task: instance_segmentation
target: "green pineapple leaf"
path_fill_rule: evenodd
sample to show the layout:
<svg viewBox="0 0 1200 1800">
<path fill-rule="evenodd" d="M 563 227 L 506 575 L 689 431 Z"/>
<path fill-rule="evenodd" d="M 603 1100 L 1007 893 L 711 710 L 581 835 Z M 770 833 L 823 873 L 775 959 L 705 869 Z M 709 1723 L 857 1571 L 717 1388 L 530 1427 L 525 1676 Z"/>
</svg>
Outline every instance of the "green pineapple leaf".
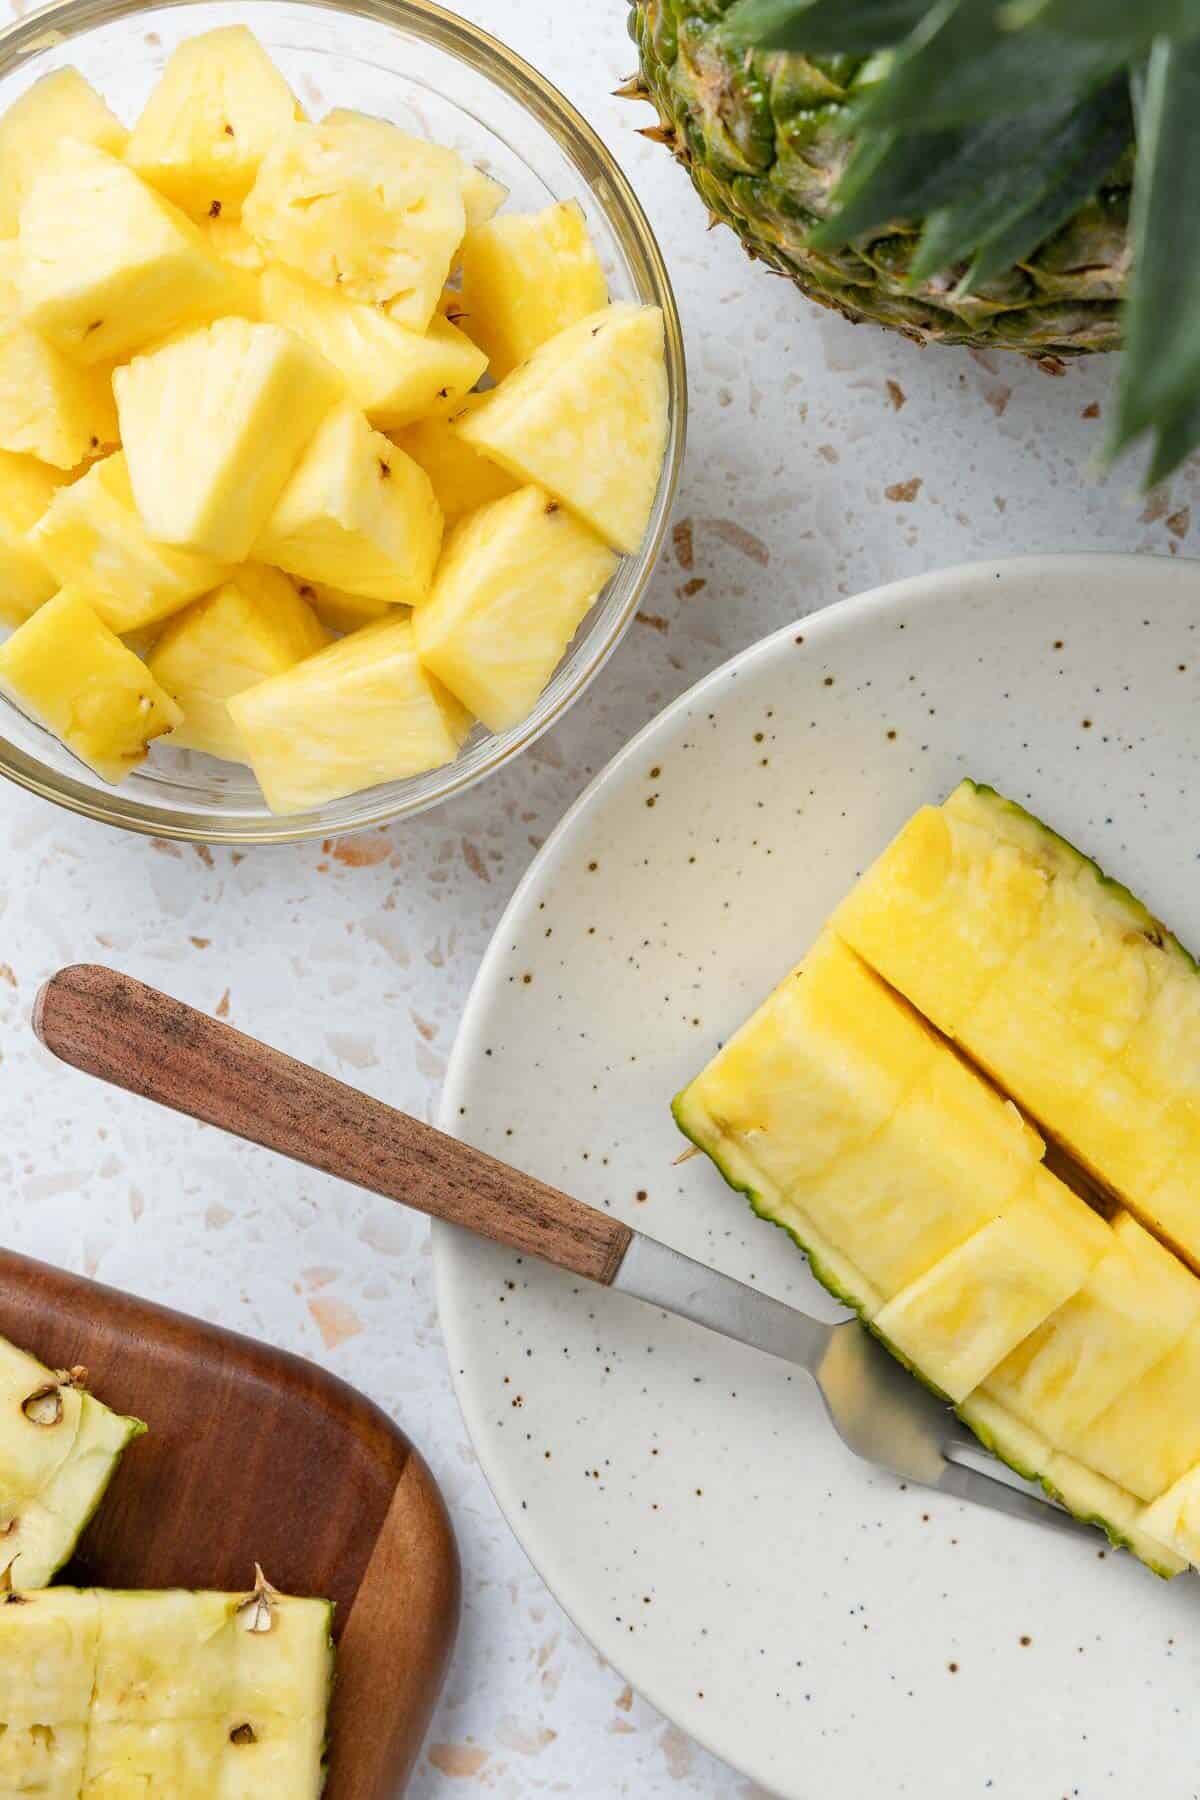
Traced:
<svg viewBox="0 0 1200 1800">
<path fill-rule="evenodd" d="M 1166 479 L 1200 444 L 1200 400 L 1190 406 L 1186 406 L 1170 420 L 1156 427 L 1153 437 L 1153 449 L 1144 484 L 1147 489 Z"/>
<path fill-rule="evenodd" d="M 1034 24 L 1072 36 L 1110 43 L 1131 56 L 1147 47 L 1155 36 L 1166 36 L 1179 41 L 1200 34 L 1200 9 L 1194 0 L 1139 0 L 1136 5 L 1130 0 L 1013 0 L 1001 9 L 1001 21 L 1008 29 L 1019 30 Z"/>
<path fill-rule="evenodd" d="M 812 230 L 807 241 L 812 247 L 824 250 L 839 249 L 853 239 L 903 217 L 919 215 L 951 197 L 953 174 L 965 157 L 969 169 L 975 166 L 972 137 L 965 132 L 905 136 L 898 133 L 864 134 L 855 145 L 835 191 L 835 208 L 830 218 Z"/>
<path fill-rule="evenodd" d="M 738 0 L 725 19 L 725 33 L 731 41 L 767 50 L 795 51 L 810 55 L 833 54 L 868 55 L 904 41 L 928 10 L 930 0 Z"/>
</svg>

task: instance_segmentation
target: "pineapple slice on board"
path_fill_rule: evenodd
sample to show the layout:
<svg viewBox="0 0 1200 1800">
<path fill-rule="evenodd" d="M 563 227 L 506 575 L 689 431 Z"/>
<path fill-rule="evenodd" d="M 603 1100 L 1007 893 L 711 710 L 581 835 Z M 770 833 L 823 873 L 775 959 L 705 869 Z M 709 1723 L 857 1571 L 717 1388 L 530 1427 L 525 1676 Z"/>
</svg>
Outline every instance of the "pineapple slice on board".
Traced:
<svg viewBox="0 0 1200 1800">
<path fill-rule="evenodd" d="M 398 616 L 393 603 L 345 593 L 324 583 L 299 583 L 298 590 L 301 597 L 312 609 L 320 621 L 331 631 L 341 635 L 350 633 L 367 624 Z"/>
<path fill-rule="evenodd" d="M 419 607 L 413 623 L 422 662 L 492 731 L 503 731 L 528 716 L 579 626 L 616 567 L 617 558 L 594 534 L 539 488 L 529 486 L 463 518 L 447 542 L 428 601 Z"/>
<path fill-rule="evenodd" d="M 485 371 L 488 357 L 462 332 L 436 312 L 423 335 L 397 324 L 379 307 L 354 300 L 297 271 L 277 266 L 268 268 L 260 280 L 260 300 L 263 316 L 295 332 L 326 358 L 343 375 L 349 397 L 379 429 L 391 430 L 432 415 L 447 416 L 458 408 Z"/>
<path fill-rule="evenodd" d="M 328 644 L 330 635 L 287 577 L 276 569 L 248 564 L 235 571 L 228 581 L 169 620 L 146 661 L 153 678 L 181 707 L 184 718 L 173 735 L 173 743 L 232 761 L 245 761 L 245 751 L 226 704 L 233 695 L 287 669 Z"/>
<path fill-rule="evenodd" d="M 667 436 L 667 380 L 663 352 L 663 319 L 660 309 L 621 302 L 584 317 L 549 340 L 457 424 L 464 441 L 498 463 L 518 480 L 539 484 L 574 510 L 613 548 L 630 554 L 638 549 L 645 531 L 657 489 Z"/>
<path fill-rule="evenodd" d="M 259 536 L 254 551 L 256 558 L 284 569 L 304 581 L 327 583 L 346 593 L 393 603 L 416 604 L 427 598 L 441 542 L 442 518 L 427 475 L 387 439 L 373 430 L 356 408 L 345 404 L 330 413 L 314 437 Z"/>
<path fill-rule="evenodd" d="M 139 175 L 194 218 L 236 218 L 269 148 L 303 115 L 286 81 L 251 31 L 237 24 L 189 37 L 174 50 L 130 137 L 125 160 Z"/>
<path fill-rule="evenodd" d="M 468 394 L 453 419 L 430 417 L 391 434 L 392 441 L 422 467 L 428 475 L 448 526 L 475 509 L 514 491 L 517 484 L 504 470 L 469 446 L 455 428 L 456 422 L 487 398 L 485 393 Z"/>
<path fill-rule="evenodd" d="M 138 511 L 152 537 L 235 563 L 245 560 L 321 420 L 342 396 L 337 373 L 295 335 L 274 325 L 227 318 L 175 340 L 117 370 L 114 384 L 131 484 Z"/>
<path fill-rule="evenodd" d="M 71 66 L 44 75 L 0 116 L 0 238 L 17 236 L 21 204 L 46 161 L 63 139 L 93 144 L 117 157 L 123 156 L 130 135 L 89 83 Z"/>
<path fill-rule="evenodd" d="M 0 693 L 55 735 L 101 778 L 115 784 L 144 760 L 150 742 L 182 722 L 182 712 L 157 684 L 144 664 L 101 620 L 79 592 L 65 588 L 36 612 L 0 646 Z"/>
<path fill-rule="evenodd" d="M 36 544 L 28 536 L 68 477 L 62 472 L 28 457 L 0 451 L 0 622 L 16 627 L 56 591 L 60 583 Z"/>
<path fill-rule="evenodd" d="M 228 706 L 243 739 L 246 755 L 273 811 L 282 814 L 301 812 L 374 785 L 418 774 L 452 761 L 470 729 L 469 717 L 454 698 L 420 666 L 410 619 L 406 615 L 365 626 L 288 671 L 234 697 Z"/>
<path fill-rule="evenodd" d="M 505 215 L 468 230 L 462 244 L 462 309 L 469 319 L 472 338 L 488 353 L 492 375 L 499 381 L 532 354 L 544 342 L 579 319 L 604 307 L 608 300 L 607 282 L 578 203 L 559 202 L 537 213 Z"/>
<path fill-rule="evenodd" d="M 119 634 L 134 632 L 163 619 L 224 580 L 230 566 L 213 557 L 154 541 L 148 534 L 135 504 L 125 454 L 117 453 L 93 465 L 80 481 L 59 490 L 29 536 L 29 544 L 58 578 L 58 585 L 77 587 L 108 626 Z"/>
<path fill-rule="evenodd" d="M 88 365 L 111 364 L 181 326 L 212 318 L 236 308 L 240 289 L 227 268 L 212 255 L 196 226 L 120 161 L 95 145 L 62 141 L 34 181 L 22 205 L 20 285 L 25 323 L 79 362 Z"/>
</svg>

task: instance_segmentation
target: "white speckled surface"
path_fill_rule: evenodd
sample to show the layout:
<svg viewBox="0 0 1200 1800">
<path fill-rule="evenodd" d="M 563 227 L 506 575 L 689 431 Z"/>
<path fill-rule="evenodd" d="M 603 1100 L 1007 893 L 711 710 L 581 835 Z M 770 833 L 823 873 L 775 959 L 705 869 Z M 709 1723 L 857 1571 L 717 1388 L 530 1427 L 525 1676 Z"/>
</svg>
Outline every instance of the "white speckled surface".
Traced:
<svg viewBox="0 0 1200 1800">
<path fill-rule="evenodd" d="M 466 1562 L 466 1612 L 458 1656 L 412 1794 L 419 1800 L 452 1793 L 638 1795 L 640 1800 L 752 1794 L 627 1691 L 565 1621 L 510 1536 L 475 1465 L 450 1387 L 434 1312 L 426 1226 L 383 1204 L 142 1108 L 61 1071 L 34 1046 L 25 1021 L 38 982 L 64 960 L 106 959 L 424 1116 L 432 1116 L 457 1018 L 491 929 L 532 853 L 591 775 L 664 703 L 741 646 L 831 598 L 929 567 L 1019 550 L 1126 549 L 1176 553 L 1194 549 L 1195 464 L 1148 506 L 1130 499 L 1127 479 L 1097 484 L 1086 467 L 1103 431 L 1113 371 L 1090 365 L 1055 381 L 1028 367 L 931 352 L 812 310 L 781 281 L 749 265 L 727 232 L 710 232 L 681 172 L 633 130 L 649 116 L 608 94 L 633 63 L 620 4 L 566 7 L 557 0 L 482 0 L 464 9 L 539 64 L 600 128 L 633 178 L 671 264 L 688 335 L 693 411 L 674 555 L 661 566 L 640 623 L 575 713 L 512 769 L 441 812 L 351 843 L 239 855 L 155 845 L 86 825 L 10 789 L 0 794 L 0 1052 L 5 1241 L 312 1355 L 363 1387 L 401 1419 L 427 1453 L 452 1506 Z"/>
</svg>

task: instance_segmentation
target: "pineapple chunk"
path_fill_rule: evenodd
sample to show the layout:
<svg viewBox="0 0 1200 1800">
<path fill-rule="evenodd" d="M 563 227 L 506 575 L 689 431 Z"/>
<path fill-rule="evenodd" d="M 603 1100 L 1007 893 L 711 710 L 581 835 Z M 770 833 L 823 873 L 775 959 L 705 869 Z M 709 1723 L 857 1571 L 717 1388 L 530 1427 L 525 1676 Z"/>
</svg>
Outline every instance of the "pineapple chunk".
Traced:
<svg viewBox="0 0 1200 1800">
<path fill-rule="evenodd" d="M 226 583 L 168 622 L 146 662 L 153 677 L 182 707 L 183 719 L 172 740 L 179 745 L 233 761 L 244 761 L 244 750 L 225 703 L 230 697 L 288 668 L 326 646 L 330 635 L 284 574 L 272 568 L 245 564 Z"/>
<path fill-rule="evenodd" d="M 1142 1529 L 1200 1568 L 1200 1466 L 1182 1476 L 1141 1515 Z"/>
<path fill-rule="evenodd" d="M 420 607 L 413 623 L 421 661 L 492 731 L 503 731 L 528 715 L 578 627 L 616 566 L 617 558 L 587 529 L 538 488 L 529 486 L 463 519 L 446 545 L 429 601 Z"/>
<path fill-rule="evenodd" d="M 295 332 L 322 354 L 343 375 L 349 397 L 379 429 L 397 428 L 429 415 L 447 415 L 457 409 L 488 366 L 486 355 L 442 316 L 435 314 L 424 336 L 397 324 L 379 307 L 351 299 L 294 270 L 273 266 L 261 277 L 260 294 L 263 316 Z"/>
<path fill-rule="evenodd" d="M 264 318 L 260 291 L 261 275 L 266 263 L 261 250 L 237 220 L 218 218 L 206 219 L 200 223 L 199 230 L 209 252 L 222 264 L 235 290 L 236 303 L 228 309 L 230 313 L 253 321 Z"/>
<path fill-rule="evenodd" d="M 66 67 L 42 77 L 0 117 L 0 238 L 17 236 L 21 207 L 32 183 L 63 138 L 93 144 L 117 157 L 123 156 L 129 135 L 88 82 L 73 67 Z"/>
<path fill-rule="evenodd" d="M 619 303 L 580 320 L 545 343 L 457 425 L 463 439 L 521 480 L 537 483 L 581 515 L 603 540 L 625 553 L 637 551 L 645 531 L 657 489 L 667 436 L 667 383 L 663 352 L 663 321 L 660 309 Z"/>
<path fill-rule="evenodd" d="M 23 622 L 38 606 L 51 597 L 60 584 L 37 544 L 26 535 L 38 522 L 67 478 L 63 473 L 29 457 L 0 451 L 0 622 L 15 626 Z"/>
<path fill-rule="evenodd" d="M 299 586 L 300 595 L 314 611 L 322 623 L 335 633 L 347 634 L 375 621 L 396 616 L 393 603 L 345 593 L 322 583 L 304 583 Z"/>
<path fill-rule="evenodd" d="M 1115 1401 L 1079 1434 L 1071 1447 L 1078 1458 L 1145 1501 L 1153 1501 L 1200 1459 L 1200 1327 L 1192 1328 L 1175 1347 L 1121 1393 Z"/>
<path fill-rule="evenodd" d="M 468 229 L 483 225 L 493 218 L 503 204 L 508 191 L 503 184 L 473 164 L 463 162 L 461 170 L 461 191 L 464 204 L 465 222 Z"/>
<path fill-rule="evenodd" d="M 492 375 L 499 381 L 562 329 L 607 305 L 607 283 L 578 203 L 560 202 L 534 214 L 509 214 L 468 230 L 462 246 L 462 305 L 470 321 L 471 336 L 488 354 Z"/>
<path fill-rule="evenodd" d="M 0 692 L 60 739 L 70 750 L 105 780 L 116 784 L 143 760 L 150 741 L 181 723 L 182 711 L 158 686 L 143 662 L 105 625 L 80 593 L 66 588 L 38 609 L 0 648 Z"/>
<path fill-rule="evenodd" d="M 242 212 L 246 225 L 271 259 L 306 273 L 354 299 L 388 303 L 396 322 L 418 332 L 427 328 L 465 228 L 459 159 L 451 152 L 362 115 L 341 114 L 318 125 L 295 125 L 267 154 Z"/>
<path fill-rule="evenodd" d="M 277 326 L 227 318 L 173 342 L 117 371 L 114 382 L 133 495 L 148 531 L 161 542 L 186 546 L 229 562 L 244 561 L 321 420 L 341 396 L 337 374 L 299 338 Z"/>
<path fill-rule="evenodd" d="M 272 811 L 283 814 L 303 812 L 382 782 L 406 778 L 452 761 L 471 726 L 464 709 L 419 664 L 411 621 L 403 616 L 374 623 L 344 638 L 290 670 L 234 697 L 228 704 L 249 759 Z"/>
<path fill-rule="evenodd" d="M 302 114 L 286 81 L 252 33 L 241 25 L 213 30 L 185 40 L 175 49 L 130 138 L 125 159 L 140 176 L 195 219 L 236 217 L 257 176 L 260 163 L 273 144 Z"/>
<path fill-rule="evenodd" d="M 80 366 L 36 332 L 18 324 L 0 320 L 0 450 L 27 455 L 65 471 L 114 446 L 120 440 L 110 370 Z"/>
<path fill-rule="evenodd" d="M 345 404 L 331 412 L 316 434 L 257 541 L 254 555 L 307 581 L 325 583 L 366 598 L 410 604 L 426 599 L 441 542 L 442 519 L 428 479 L 420 468 L 367 423 L 356 409 Z"/>
<path fill-rule="evenodd" d="M 58 585 L 77 587 L 108 626 L 119 634 L 137 631 L 168 616 L 224 579 L 229 566 L 209 556 L 153 541 L 148 534 L 135 505 L 126 457 L 120 452 L 92 466 L 83 479 L 59 491 L 30 535 L 29 543 L 58 578 Z"/>
<path fill-rule="evenodd" d="M 392 435 L 394 442 L 427 472 L 447 524 L 514 490 L 515 482 L 505 471 L 469 446 L 454 428 L 455 422 L 485 399 L 486 394 L 470 394 L 454 419 L 426 418 Z"/>
</svg>

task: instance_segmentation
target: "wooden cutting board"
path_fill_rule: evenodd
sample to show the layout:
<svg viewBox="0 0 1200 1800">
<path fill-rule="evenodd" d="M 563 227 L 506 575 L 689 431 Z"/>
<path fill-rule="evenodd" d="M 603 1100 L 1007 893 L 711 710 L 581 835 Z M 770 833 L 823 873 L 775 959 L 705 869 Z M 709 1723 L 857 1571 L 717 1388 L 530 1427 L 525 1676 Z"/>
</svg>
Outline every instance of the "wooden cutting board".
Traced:
<svg viewBox="0 0 1200 1800">
<path fill-rule="evenodd" d="M 458 1623 L 460 1580 L 456 1546 L 444 1503 L 425 1462 L 400 1430 L 363 1395 L 303 1359 L 9 1252 L 0 1252 L 0 1332 L 54 1368 L 86 1365 L 91 1389 L 113 1409 L 142 1418 L 151 1431 L 130 1447 L 65 1579 L 114 1587 L 247 1589 L 257 1560 L 278 1589 L 333 1598 L 338 1655 L 326 1800 L 388 1800 L 402 1791 L 422 1742 L 448 1663 Z"/>
</svg>

